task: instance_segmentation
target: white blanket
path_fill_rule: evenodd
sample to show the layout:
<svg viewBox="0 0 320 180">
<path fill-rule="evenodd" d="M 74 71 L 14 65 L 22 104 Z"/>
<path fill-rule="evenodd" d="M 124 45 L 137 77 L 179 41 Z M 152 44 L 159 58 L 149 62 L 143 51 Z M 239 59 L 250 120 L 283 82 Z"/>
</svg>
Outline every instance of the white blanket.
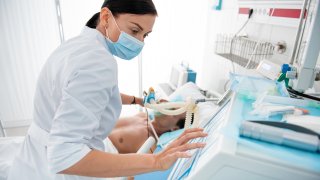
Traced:
<svg viewBox="0 0 320 180">
<path fill-rule="evenodd" d="M 1 137 L 0 140 L 0 180 L 6 180 L 9 169 L 11 167 L 13 160 L 15 156 L 19 151 L 22 143 L 24 139 L 24 137 Z"/>
</svg>

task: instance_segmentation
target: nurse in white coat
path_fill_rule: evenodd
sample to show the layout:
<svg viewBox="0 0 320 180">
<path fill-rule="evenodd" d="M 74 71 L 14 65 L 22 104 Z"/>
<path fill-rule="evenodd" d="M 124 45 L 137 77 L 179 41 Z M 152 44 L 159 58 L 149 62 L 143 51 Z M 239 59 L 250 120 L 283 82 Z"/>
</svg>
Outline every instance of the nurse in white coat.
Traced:
<svg viewBox="0 0 320 180">
<path fill-rule="evenodd" d="M 64 43 L 54 51 L 45 64 L 39 77 L 34 102 L 34 120 L 26 137 L 20 153 L 15 159 L 8 178 L 10 180 L 30 179 L 35 180 L 66 179 L 98 179 L 105 177 L 130 176 L 141 173 L 167 169 L 179 158 L 188 158 L 187 149 L 201 148 L 205 145 L 198 143 L 192 144 L 187 143 L 190 139 L 207 136 L 201 129 L 189 129 L 161 153 L 140 155 L 136 154 L 112 154 L 105 151 L 103 141 L 111 131 L 119 117 L 122 104 L 138 103 L 142 105 L 141 99 L 119 93 L 117 73 L 117 63 L 113 55 L 129 60 L 138 55 L 142 49 L 144 38 L 151 32 L 157 13 L 152 0 L 106 0 L 100 12 L 94 15 L 80 35 Z"/>
</svg>

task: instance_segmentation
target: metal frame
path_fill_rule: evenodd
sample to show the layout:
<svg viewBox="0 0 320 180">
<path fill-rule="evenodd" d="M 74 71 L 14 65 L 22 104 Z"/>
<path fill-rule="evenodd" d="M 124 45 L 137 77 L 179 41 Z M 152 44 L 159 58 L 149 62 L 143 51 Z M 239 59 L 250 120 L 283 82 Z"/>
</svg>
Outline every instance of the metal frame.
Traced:
<svg viewBox="0 0 320 180">
<path fill-rule="evenodd" d="M 6 137 L 6 134 L 4 128 L 2 124 L 1 119 L 0 120 L 0 137 Z"/>
<path fill-rule="evenodd" d="M 235 36 L 226 35 L 222 34 L 217 36 L 215 44 L 215 53 L 245 68 L 250 69 L 256 68 L 261 61 L 266 59 L 270 59 L 273 55 L 275 47 L 272 43 L 253 40 L 246 37 L 239 36 Z"/>
<path fill-rule="evenodd" d="M 61 10 L 60 4 L 60 0 L 55 0 L 56 11 L 57 15 L 58 26 L 59 30 L 60 42 L 63 43 L 65 41 L 64 34 L 62 19 Z"/>
<path fill-rule="evenodd" d="M 305 46 L 304 53 L 302 59 L 301 64 L 298 71 L 298 77 L 297 81 L 293 81 L 293 87 L 296 91 L 303 92 L 309 88 L 312 88 L 313 85 L 315 80 L 316 72 L 316 64 L 318 59 L 320 48 L 320 38 L 319 34 L 320 24 L 320 4 L 319 0 L 316 0 L 315 8 L 315 12 L 312 18 L 312 21 L 310 27 L 310 33 L 308 34 L 306 48 Z"/>
</svg>

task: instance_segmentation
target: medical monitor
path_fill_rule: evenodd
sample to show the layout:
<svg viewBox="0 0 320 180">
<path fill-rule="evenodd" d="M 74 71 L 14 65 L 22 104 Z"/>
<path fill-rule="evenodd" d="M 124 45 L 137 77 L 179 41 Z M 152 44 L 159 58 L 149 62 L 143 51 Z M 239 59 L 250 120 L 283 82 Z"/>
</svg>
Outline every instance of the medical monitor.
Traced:
<svg viewBox="0 0 320 180">
<path fill-rule="evenodd" d="M 171 87 L 171 88 L 175 90 L 176 89 L 181 86 L 187 82 L 187 78 L 188 76 L 186 68 L 181 66 L 182 65 L 174 65 L 176 66 L 172 66 L 170 77 L 169 84 Z"/>
</svg>

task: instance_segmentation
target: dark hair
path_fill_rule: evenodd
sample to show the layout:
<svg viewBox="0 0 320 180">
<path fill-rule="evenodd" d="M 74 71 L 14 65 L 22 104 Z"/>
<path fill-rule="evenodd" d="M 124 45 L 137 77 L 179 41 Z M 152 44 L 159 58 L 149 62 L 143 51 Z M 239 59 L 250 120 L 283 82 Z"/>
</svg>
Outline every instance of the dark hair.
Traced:
<svg viewBox="0 0 320 180">
<path fill-rule="evenodd" d="M 181 119 L 175 124 L 179 127 L 179 129 L 183 129 L 185 124 L 185 117 Z M 192 113 L 191 120 L 191 124 L 193 124 L 194 118 L 194 113 Z"/>
<path fill-rule="evenodd" d="M 183 118 L 179 120 L 176 124 L 176 127 L 177 125 L 179 129 L 183 129 L 185 124 L 185 118 Z"/>
<path fill-rule="evenodd" d="M 137 14 L 142 15 L 146 14 L 157 15 L 157 11 L 152 0 L 105 0 L 101 8 L 107 7 L 112 13 L 115 17 L 120 14 L 126 14 L 124 13 L 133 14 Z M 91 28 L 96 28 L 97 25 L 99 21 L 100 12 L 94 14 L 86 24 L 86 26 L 90 27 Z"/>
</svg>

